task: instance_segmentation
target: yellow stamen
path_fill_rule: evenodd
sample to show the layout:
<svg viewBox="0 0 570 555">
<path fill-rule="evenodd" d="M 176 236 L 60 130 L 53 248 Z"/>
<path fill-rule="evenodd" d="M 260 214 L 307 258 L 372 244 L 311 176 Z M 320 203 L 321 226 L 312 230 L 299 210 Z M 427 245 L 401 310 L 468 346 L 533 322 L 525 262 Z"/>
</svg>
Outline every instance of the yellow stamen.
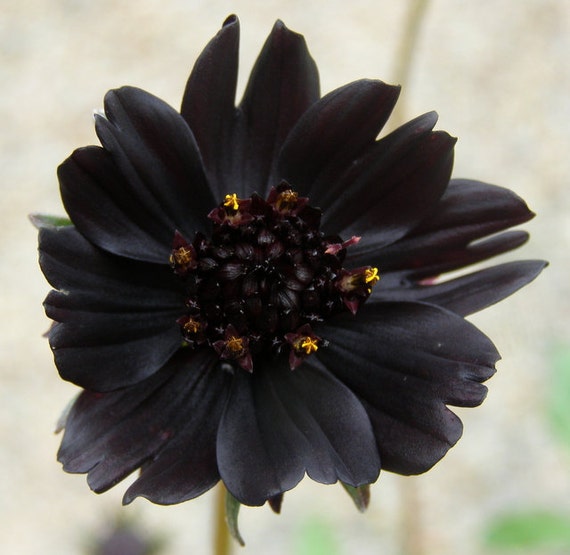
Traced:
<svg viewBox="0 0 570 555">
<path fill-rule="evenodd" d="M 231 356 L 236 357 L 236 358 L 242 355 L 244 351 L 243 339 L 239 337 L 232 336 L 226 341 L 226 346 Z"/>
<path fill-rule="evenodd" d="M 299 342 L 300 346 L 300 350 L 304 350 L 307 355 L 309 355 L 314 352 L 318 351 L 318 346 L 317 339 L 312 338 L 308 336 L 301 338 Z"/>
<path fill-rule="evenodd" d="M 374 267 L 372 267 L 365 270 L 365 283 L 372 285 L 379 281 L 380 277 L 378 274 L 378 268 Z"/>
<path fill-rule="evenodd" d="M 191 250 L 187 249 L 187 248 L 183 246 L 174 250 L 170 256 L 170 264 L 178 266 L 186 266 L 192 262 L 192 254 Z"/>
<path fill-rule="evenodd" d="M 198 321 L 190 317 L 188 321 L 184 323 L 183 327 L 184 331 L 190 334 L 196 334 L 202 331 L 202 324 Z"/>
<path fill-rule="evenodd" d="M 229 194 L 225 195 L 223 206 L 229 208 L 234 211 L 237 211 L 239 207 L 237 194 L 233 193 L 234 194 Z"/>
<path fill-rule="evenodd" d="M 278 195 L 276 205 L 278 210 L 289 210 L 295 207 L 297 203 L 298 199 L 298 194 L 290 189 L 283 191 Z"/>
</svg>

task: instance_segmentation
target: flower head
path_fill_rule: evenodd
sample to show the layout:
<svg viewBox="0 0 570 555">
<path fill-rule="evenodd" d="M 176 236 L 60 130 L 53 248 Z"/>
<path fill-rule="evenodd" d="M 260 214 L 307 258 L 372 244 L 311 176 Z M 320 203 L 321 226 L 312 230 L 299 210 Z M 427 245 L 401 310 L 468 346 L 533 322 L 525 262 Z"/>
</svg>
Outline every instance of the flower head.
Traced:
<svg viewBox="0 0 570 555">
<path fill-rule="evenodd" d="M 68 472 L 87 473 L 90 487 L 97 492 L 108 490 L 137 468 L 142 472 L 125 494 L 125 503 L 141 495 L 159 504 L 177 503 L 203 494 L 221 479 L 238 502 L 254 506 L 277 501 L 306 475 L 321 483 L 341 482 L 355 488 L 375 482 L 381 468 L 402 474 L 422 473 L 435 464 L 462 435 L 462 423 L 446 406 L 475 406 L 482 403 L 498 354 L 492 342 L 463 317 L 504 298 L 533 279 L 545 265 L 539 261 L 510 262 L 444 281 L 437 277 L 516 248 L 528 239 L 524 231 L 503 231 L 533 217 L 523 201 L 507 189 L 469 180 L 450 180 L 455 139 L 434 129 L 436 114 L 428 113 L 376 140 L 398 97 L 398 88 L 374 80 L 357 80 L 320 98 L 318 72 L 302 38 L 278 21 L 261 51 L 240 104 L 235 108 L 239 26 L 231 16 L 196 61 L 184 94 L 180 113 L 149 93 L 127 86 L 105 96 L 105 116 L 96 116 L 96 130 L 102 145 L 77 149 L 58 169 L 61 192 L 72 226 L 40 225 L 40 264 L 53 289 L 45 299 L 46 314 L 55 321 L 48 336 L 61 377 L 84 388 L 68 414 L 59 458 Z"/>
</svg>

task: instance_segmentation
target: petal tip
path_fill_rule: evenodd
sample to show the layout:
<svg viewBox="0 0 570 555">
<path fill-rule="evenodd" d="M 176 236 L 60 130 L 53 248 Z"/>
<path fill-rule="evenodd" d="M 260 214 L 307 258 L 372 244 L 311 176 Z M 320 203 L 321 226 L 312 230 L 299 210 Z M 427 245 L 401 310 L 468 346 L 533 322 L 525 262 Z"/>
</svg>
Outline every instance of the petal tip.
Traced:
<svg viewBox="0 0 570 555">
<path fill-rule="evenodd" d="M 433 110 L 421 115 L 414 120 L 412 120 L 422 124 L 421 127 L 427 129 L 433 129 L 435 126 L 439 118 L 438 111 Z"/>
<path fill-rule="evenodd" d="M 239 26 L 239 19 L 236 14 L 230 14 L 224 21 L 222 25 L 222 29 L 223 28 L 230 26 L 235 25 Z"/>
<path fill-rule="evenodd" d="M 306 48 L 306 43 L 305 39 L 303 35 L 294 31 L 287 27 L 287 26 L 281 19 L 277 19 L 275 22 L 268 38 L 268 40 L 277 40 L 285 38 L 289 38 L 295 40 L 299 40 Z"/>
<path fill-rule="evenodd" d="M 140 494 L 130 492 L 130 487 L 124 494 L 121 502 L 123 506 L 126 506 L 131 504 L 136 498 L 140 496 Z"/>
<path fill-rule="evenodd" d="M 271 31 L 271 36 L 275 33 L 279 33 L 283 32 L 297 34 L 297 33 L 292 32 L 285 24 L 281 19 L 277 19 L 275 22 Z"/>
</svg>

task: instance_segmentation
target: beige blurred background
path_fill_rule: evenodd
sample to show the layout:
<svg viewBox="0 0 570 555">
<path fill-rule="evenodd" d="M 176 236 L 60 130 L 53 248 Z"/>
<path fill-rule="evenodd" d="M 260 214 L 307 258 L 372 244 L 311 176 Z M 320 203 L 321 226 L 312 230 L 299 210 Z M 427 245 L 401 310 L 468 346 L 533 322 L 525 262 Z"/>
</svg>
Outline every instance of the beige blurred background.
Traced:
<svg viewBox="0 0 570 555">
<path fill-rule="evenodd" d="M 128 516 L 147 534 L 167 539 L 163 554 L 209 554 L 212 495 L 174 507 L 157 507 L 141 499 L 124 509 L 119 506 L 124 484 L 99 497 L 89 491 L 83 476 L 65 475 L 54 458 L 60 439 L 52 433 L 60 412 L 77 389 L 59 379 L 43 334 L 49 325 L 40 305 L 49 288 L 37 266 L 36 233 L 25 217 L 31 211 L 62 214 L 54 168 L 76 147 L 96 142 L 91 115 L 108 89 L 127 84 L 143 87 L 178 107 L 189 70 L 200 51 L 228 14 L 238 13 L 242 25 L 240 90 L 263 41 L 277 17 L 305 36 L 320 70 L 323 93 L 363 76 L 395 81 L 395 58 L 401 43 L 408 0 L 312 1 L 139 0 L 135 2 L 75 0 L 0 0 L 0 528 L 0 553 L 45 555 L 85 553 L 90 541 L 103 534 L 119 513 Z M 477 555 L 488 552 L 481 539 L 489 521 L 513 507 L 538 507 L 570 513 L 570 452 L 555 441 L 543 412 L 549 395 L 550 353 L 555 345 L 570 343 L 568 278 L 570 111 L 570 2 L 563 0 L 431 0 L 421 28 L 413 67 L 401 98 L 408 118 L 435 108 L 440 113 L 440 127 L 459 137 L 454 174 L 509 186 L 526 199 L 539 216 L 527 226 L 533 239 L 516 257 L 549 259 L 552 264 L 540 279 L 518 295 L 472 319 L 493 338 L 503 356 L 486 402 L 480 409 L 460 411 L 466 427 L 463 439 L 431 473 L 407 481 L 385 473 L 373 488 L 370 511 L 360 516 L 339 486 L 318 486 L 306 481 L 286 496 L 281 517 L 266 508 L 242 510 L 240 522 L 248 546 L 237 553 L 307 555 L 304 539 L 315 527 L 331 531 L 337 554 Z"/>
</svg>

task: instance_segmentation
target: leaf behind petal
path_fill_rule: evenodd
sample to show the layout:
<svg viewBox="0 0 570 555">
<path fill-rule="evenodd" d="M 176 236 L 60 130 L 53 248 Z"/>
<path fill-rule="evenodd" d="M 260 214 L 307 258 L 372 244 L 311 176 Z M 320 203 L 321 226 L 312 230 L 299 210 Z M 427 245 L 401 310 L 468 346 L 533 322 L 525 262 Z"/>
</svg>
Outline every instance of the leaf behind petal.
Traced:
<svg viewBox="0 0 570 555">
<path fill-rule="evenodd" d="M 238 518 L 239 512 L 241 505 L 239 501 L 230 494 L 229 490 L 226 494 L 226 517 L 229 530 L 231 535 L 241 546 L 245 546 L 245 543 L 240 533 L 238 525 Z"/>
</svg>

